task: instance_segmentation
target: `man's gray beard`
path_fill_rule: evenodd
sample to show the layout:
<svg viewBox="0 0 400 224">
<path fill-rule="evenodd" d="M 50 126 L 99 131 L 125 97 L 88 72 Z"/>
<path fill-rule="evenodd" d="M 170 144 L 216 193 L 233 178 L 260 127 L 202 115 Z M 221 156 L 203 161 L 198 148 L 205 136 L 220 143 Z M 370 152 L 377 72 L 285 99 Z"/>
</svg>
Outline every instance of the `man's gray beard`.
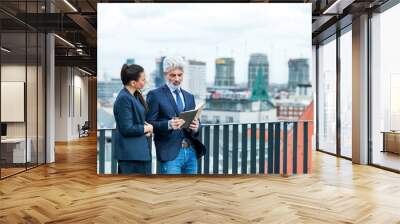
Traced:
<svg viewBox="0 0 400 224">
<path fill-rule="evenodd" d="M 167 82 L 171 89 L 172 88 L 174 90 L 182 88 L 181 87 L 181 85 L 177 86 L 173 84 L 174 83 L 167 81 L 169 82 Z"/>
</svg>

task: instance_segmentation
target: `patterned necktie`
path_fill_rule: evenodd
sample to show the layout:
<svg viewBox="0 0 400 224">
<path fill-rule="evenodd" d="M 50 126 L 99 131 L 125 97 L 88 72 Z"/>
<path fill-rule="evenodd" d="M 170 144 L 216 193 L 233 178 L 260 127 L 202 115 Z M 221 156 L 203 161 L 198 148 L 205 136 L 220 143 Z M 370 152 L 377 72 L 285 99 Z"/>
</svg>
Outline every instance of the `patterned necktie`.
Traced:
<svg viewBox="0 0 400 224">
<path fill-rule="evenodd" d="M 176 102 L 178 110 L 179 114 L 180 113 L 184 110 L 182 98 L 181 98 L 179 93 L 180 93 L 179 89 L 176 89 L 174 92 L 176 96 Z"/>
</svg>

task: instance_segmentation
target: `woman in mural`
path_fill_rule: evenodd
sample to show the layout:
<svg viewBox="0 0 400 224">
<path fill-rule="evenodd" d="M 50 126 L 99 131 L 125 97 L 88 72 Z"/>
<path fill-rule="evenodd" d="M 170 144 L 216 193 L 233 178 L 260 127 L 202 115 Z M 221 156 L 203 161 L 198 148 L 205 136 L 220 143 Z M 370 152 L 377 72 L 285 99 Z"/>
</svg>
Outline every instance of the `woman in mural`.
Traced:
<svg viewBox="0 0 400 224">
<path fill-rule="evenodd" d="M 145 122 L 145 119 L 148 107 L 140 91 L 145 86 L 145 75 L 144 70 L 141 66 L 134 64 L 130 65 L 124 64 L 121 70 L 121 80 L 124 86 L 124 87 L 119 93 L 114 104 L 113 110 L 116 123 L 116 141 L 117 147 L 115 155 L 118 162 L 118 172 L 122 174 L 151 174 L 151 142 L 149 139 L 153 132 L 153 126 Z"/>
</svg>

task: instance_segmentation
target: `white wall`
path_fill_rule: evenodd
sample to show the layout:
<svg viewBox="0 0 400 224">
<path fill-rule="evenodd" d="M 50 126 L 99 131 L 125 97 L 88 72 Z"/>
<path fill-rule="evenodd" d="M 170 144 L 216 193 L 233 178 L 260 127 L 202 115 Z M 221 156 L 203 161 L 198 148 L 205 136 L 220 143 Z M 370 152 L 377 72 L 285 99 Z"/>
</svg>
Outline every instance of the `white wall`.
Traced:
<svg viewBox="0 0 400 224">
<path fill-rule="evenodd" d="M 7 126 L 7 138 L 24 138 L 25 134 L 29 140 L 31 151 L 32 159 L 31 161 L 36 162 L 36 159 L 39 158 L 39 163 L 44 163 L 44 146 L 45 148 L 44 136 L 45 132 L 44 127 L 45 123 L 44 112 L 44 79 L 43 81 L 44 75 L 41 67 L 22 64 L 3 64 L 1 67 L 1 78 L 2 82 L 24 82 L 26 85 L 26 108 L 24 101 L 20 112 L 21 112 L 27 116 L 25 121 L 19 122 L 6 122 Z M 3 113 L 13 113 L 12 108 L 8 107 L 2 107 L 1 109 Z M 24 94 L 24 90 L 20 90 L 22 95 Z M 2 95 L 2 98 L 8 96 Z"/>
<path fill-rule="evenodd" d="M 77 138 L 79 135 L 77 126 L 79 125 L 77 124 L 83 125 L 85 121 L 88 121 L 88 77 L 81 76 L 82 73 L 78 73 L 78 75 L 76 74 L 77 70 L 75 70 L 74 81 L 74 96 L 72 96 L 74 100 L 74 108 L 71 110 L 73 111 L 72 116 L 71 125 L 72 129 L 71 132 L 72 138 Z"/>
<path fill-rule="evenodd" d="M 25 65 L 17 65 L 1 65 L 1 81 L 11 81 L 26 82 L 25 78 L 27 70 L 29 75 L 36 72 L 36 67 L 30 66 L 25 67 Z M 30 108 L 27 108 L 27 119 L 29 123 L 28 126 L 28 137 L 32 130 L 36 130 L 36 122 L 37 118 L 36 111 L 36 88 L 27 88 L 27 106 Z M 25 137 L 25 130 L 26 122 L 7 122 L 7 133 L 8 137 Z M 36 86 L 36 81 L 29 80 L 29 86 L 33 85 Z M 1 108 L 1 110 L 7 110 L 10 108 Z M 31 105 L 32 101 L 35 104 Z M 36 137 L 36 131 L 35 134 Z"/>
<path fill-rule="evenodd" d="M 55 141 L 67 141 L 79 138 L 78 125 L 83 125 L 88 119 L 88 77 L 82 75 L 85 75 L 75 68 L 69 67 L 56 67 L 56 79 L 55 84 L 56 88 L 55 95 L 55 124 L 56 126 Z M 80 108 L 82 111 L 80 114 Z"/>
<path fill-rule="evenodd" d="M 191 93 L 195 96 L 196 104 L 198 104 L 205 101 L 206 93 L 206 66 L 204 65 L 195 65 L 191 64 L 193 65 L 189 65 L 184 74 L 182 85 L 182 88 L 187 91 Z"/>
<path fill-rule="evenodd" d="M 19 81 L 23 82 L 27 81 L 25 79 L 26 69 L 25 65 L 2 65 L 1 68 L 1 80 L 4 81 Z M 11 123 L 7 123 L 7 137 L 25 137 L 25 126 L 26 128 L 25 122 L 9 122 Z M 1 108 L 1 110 L 7 110 L 7 108 Z"/>
<path fill-rule="evenodd" d="M 55 141 L 64 141 L 69 138 L 67 137 L 68 129 L 67 121 L 66 117 L 68 117 L 68 105 L 67 101 L 69 100 L 68 91 L 69 80 L 68 73 L 68 67 L 56 67 L 55 70 Z"/>
</svg>

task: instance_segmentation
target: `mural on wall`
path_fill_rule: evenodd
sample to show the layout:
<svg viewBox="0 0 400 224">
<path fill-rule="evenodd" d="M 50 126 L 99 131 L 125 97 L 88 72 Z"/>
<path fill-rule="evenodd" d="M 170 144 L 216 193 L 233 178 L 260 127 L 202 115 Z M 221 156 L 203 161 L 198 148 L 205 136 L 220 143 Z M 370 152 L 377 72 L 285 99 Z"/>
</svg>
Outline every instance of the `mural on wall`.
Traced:
<svg viewBox="0 0 400 224">
<path fill-rule="evenodd" d="M 310 74 L 311 42 L 311 4 L 108 4 L 98 4 L 98 110 L 99 146 L 98 173 L 182 174 L 223 173 L 227 174 L 254 173 L 293 173 L 308 172 L 312 137 L 307 130 L 312 130 L 312 123 L 298 122 L 311 108 L 313 98 Z M 203 104 L 201 113 L 193 119 L 196 112 L 186 113 Z M 293 146 L 287 151 L 287 144 L 292 146 L 298 137 L 298 152 L 293 152 Z M 284 122 L 271 126 L 272 122 L 289 120 L 297 122 Z M 301 139 L 297 132 L 306 133 Z M 206 11 L 209 19 L 203 19 Z M 273 139 L 278 143 L 272 144 Z"/>
</svg>

